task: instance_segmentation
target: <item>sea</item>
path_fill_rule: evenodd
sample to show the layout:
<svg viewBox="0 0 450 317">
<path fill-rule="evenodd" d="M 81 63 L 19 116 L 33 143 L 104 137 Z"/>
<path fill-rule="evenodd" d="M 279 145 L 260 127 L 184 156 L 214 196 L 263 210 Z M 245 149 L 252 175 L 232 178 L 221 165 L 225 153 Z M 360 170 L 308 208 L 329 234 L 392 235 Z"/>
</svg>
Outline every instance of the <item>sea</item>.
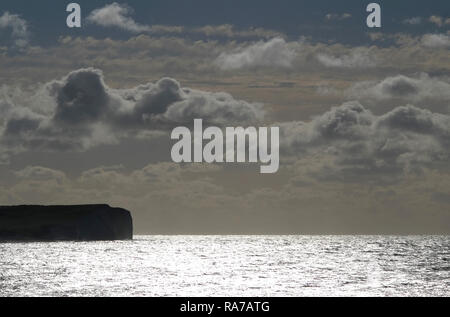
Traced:
<svg viewBox="0 0 450 317">
<path fill-rule="evenodd" d="M 450 296 L 450 236 L 137 236 L 131 241 L 32 243 L 0 243 L 0 296 L 71 296 L 93 297 L 106 296 L 170 296 L 193 297 L 201 296 L 222 297 L 249 296 L 253 297 L 344 296 Z"/>
</svg>

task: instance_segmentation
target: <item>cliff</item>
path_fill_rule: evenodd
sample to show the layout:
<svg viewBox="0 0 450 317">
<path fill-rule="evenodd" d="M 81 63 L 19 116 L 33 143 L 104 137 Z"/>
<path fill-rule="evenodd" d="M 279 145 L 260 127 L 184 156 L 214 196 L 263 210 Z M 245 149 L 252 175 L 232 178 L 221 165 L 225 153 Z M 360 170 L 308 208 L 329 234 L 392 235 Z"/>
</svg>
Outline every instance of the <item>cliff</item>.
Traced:
<svg viewBox="0 0 450 317">
<path fill-rule="evenodd" d="M 30 205 L 22 206 L 0 206 L 0 241 L 86 241 L 109 240 L 128 240 L 133 238 L 133 229 L 132 218 L 130 212 L 124 209 L 118 208 L 113 208 L 107 205 L 40 206 Z"/>
</svg>

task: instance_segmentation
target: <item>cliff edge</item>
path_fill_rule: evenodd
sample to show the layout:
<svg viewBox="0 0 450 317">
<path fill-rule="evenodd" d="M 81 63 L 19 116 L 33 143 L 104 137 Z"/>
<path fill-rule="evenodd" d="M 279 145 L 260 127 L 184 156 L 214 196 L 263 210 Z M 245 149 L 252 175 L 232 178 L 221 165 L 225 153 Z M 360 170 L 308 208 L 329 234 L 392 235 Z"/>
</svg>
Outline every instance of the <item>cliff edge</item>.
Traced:
<svg viewBox="0 0 450 317">
<path fill-rule="evenodd" d="M 132 218 L 130 212 L 121 208 L 114 208 L 107 205 L 83 205 L 61 206 L 46 206 L 25 205 L 21 206 L 0 206 L 0 241 L 88 241 L 111 240 L 129 240 L 133 238 L 133 227 Z"/>
</svg>

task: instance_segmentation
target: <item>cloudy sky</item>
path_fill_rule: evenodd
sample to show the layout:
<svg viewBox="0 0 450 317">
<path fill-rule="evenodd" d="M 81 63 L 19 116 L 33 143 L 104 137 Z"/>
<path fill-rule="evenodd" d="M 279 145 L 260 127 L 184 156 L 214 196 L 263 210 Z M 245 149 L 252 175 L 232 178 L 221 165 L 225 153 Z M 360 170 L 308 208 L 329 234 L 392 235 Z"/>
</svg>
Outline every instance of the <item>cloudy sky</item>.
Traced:
<svg viewBox="0 0 450 317">
<path fill-rule="evenodd" d="M 252 1 L 171 0 L 114 2 L 106 1 L 78 1 L 82 9 L 82 27 L 69 29 L 66 25 L 66 3 L 59 1 L 3 0 L 0 6 L 0 204 L 44 204 L 107 203 L 133 211 L 137 233 L 175 234 L 194 233 L 319 234 L 386 233 L 395 234 L 450 233 L 450 4 L 447 0 L 423 1 L 379 1 L 382 7 L 382 29 L 369 29 L 366 25 L 365 1 Z M 259 164 L 174 164 L 170 158 L 170 131 L 175 126 L 192 124 L 194 118 L 201 118 L 210 124 L 220 126 L 280 126 L 280 171 L 272 175 L 260 175 Z"/>
</svg>

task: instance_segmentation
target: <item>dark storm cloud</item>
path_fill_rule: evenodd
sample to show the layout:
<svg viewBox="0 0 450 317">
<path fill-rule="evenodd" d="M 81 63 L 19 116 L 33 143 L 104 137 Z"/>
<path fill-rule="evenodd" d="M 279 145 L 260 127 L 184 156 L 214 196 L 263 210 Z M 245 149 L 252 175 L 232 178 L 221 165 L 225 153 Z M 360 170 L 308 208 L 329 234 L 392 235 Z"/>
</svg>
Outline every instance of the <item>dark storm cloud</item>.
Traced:
<svg viewBox="0 0 450 317">
<path fill-rule="evenodd" d="M 112 126 L 143 129 L 160 129 L 164 126 L 170 126 L 189 123 L 193 118 L 201 118 L 213 124 L 224 124 L 228 122 L 241 123 L 258 121 L 262 118 L 264 113 L 261 105 L 237 100 L 225 93 L 210 93 L 181 87 L 179 82 L 171 78 L 163 78 L 154 84 L 150 83 L 130 89 L 115 90 L 108 87 L 104 82 L 102 72 L 94 69 L 84 69 L 70 73 L 66 79 L 51 84 L 51 90 L 58 102 L 53 120 L 73 124 L 82 124 L 100 122 L 106 123 Z"/>
<path fill-rule="evenodd" d="M 65 81 L 53 83 L 50 87 L 51 92 L 56 98 L 57 105 L 54 117 L 55 122 L 62 122 L 65 124 L 83 124 L 98 121 L 108 110 L 110 101 L 100 72 L 95 70 L 87 70 L 85 71 L 77 71 L 70 74 Z"/>
<path fill-rule="evenodd" d="M 216 125 L 252 123 L 264 119 L 263 105 L 237 100 L 227 93 L 213 93 L 184 88 L 174 79 L 164 78 L 155 83 L 150 83 L 129 89 L 112 89 L 105 84 L 101 70 L 88 68 L 74 71 L 64 78 L 48 83 L 24 104 L 9 97 L 4 93 L 0 101 L 2 116 L 0 123 L 1 143 L 10 148 L 24 149 L 84 150 L 100 144 L 109 144 L 118 142 L 121 136 L 136 136 L 143 131 L 164 131 L 176 125 L 190 125 L 194 118 L 202 118 L 208 123 Z M 28 98 L 15 98 L 24 100 Z"/>
</svg>

